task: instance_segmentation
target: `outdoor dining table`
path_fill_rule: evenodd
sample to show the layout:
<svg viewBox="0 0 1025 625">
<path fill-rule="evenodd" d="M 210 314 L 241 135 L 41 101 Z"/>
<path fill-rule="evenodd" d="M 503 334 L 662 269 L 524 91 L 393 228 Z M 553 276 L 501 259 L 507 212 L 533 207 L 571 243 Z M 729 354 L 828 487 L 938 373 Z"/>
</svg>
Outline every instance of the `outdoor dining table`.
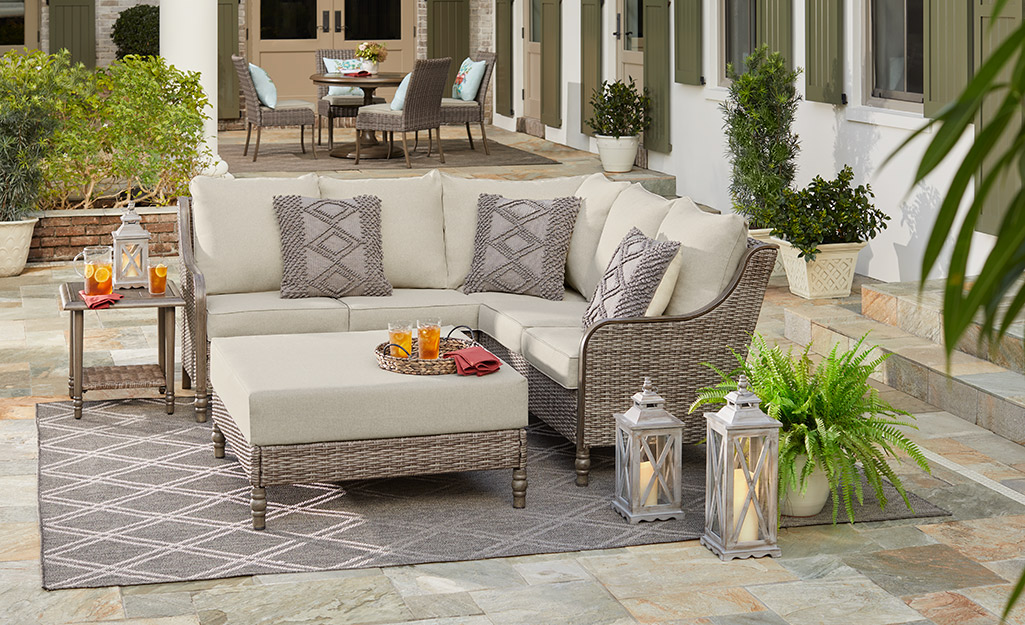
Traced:
<svg viewBox="0 0 1025 625">
<path fill-rule="evenodd" d="M 341 73 L 318 73 L 310 76 L 311 81 L 316 85 L 358 87 L 364 92 L 364 106 L 372 104 L 376 89 L 380 87 L 394 87 L 400 84 L 406 74 L 398 72 L 382 72 L 368 76 L 351 76 Z M 388 143 L 378 141 L 375 130 L 360 132 L 360 158 L 387 158 L 389 154 Z M 355 143 L 337 146 L 329 152 L 330 156 L 338 158 L 355 158 Z M 401 148 L 393 148 L 392 156 L 401 155 Z M 333 128 L 328 130 L 333 133 Z"/>
</svg>

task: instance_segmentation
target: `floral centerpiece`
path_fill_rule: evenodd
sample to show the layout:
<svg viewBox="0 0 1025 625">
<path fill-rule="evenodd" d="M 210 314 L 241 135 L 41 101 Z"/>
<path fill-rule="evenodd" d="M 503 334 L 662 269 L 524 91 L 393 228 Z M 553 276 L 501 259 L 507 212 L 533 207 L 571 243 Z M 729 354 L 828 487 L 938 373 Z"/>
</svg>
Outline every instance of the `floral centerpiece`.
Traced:
<svg viewBox="0 0 1025 625">
<path fill-rule="evenodd" d="M 355 56 L 362 60 L 362 69 L 376 75 L 378 71 L 378 63 L 387 59 L 387 50 L 385 45 L 377 42 L 362 42 L 357 48 L 355 52 Z"/>
</svg>

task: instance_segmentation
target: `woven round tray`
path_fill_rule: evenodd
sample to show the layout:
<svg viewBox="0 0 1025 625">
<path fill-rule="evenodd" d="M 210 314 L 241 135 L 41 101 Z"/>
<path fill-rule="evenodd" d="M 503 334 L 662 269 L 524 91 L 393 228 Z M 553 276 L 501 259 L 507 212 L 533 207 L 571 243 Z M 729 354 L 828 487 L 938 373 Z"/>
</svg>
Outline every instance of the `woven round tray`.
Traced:
<svg viewBox="0 0 1025 625">
<path fill-rule="evenodd" d="M 436 375 L 455 374 L 457 370 L 454 359 L 441 357 L 446 353 L 473 346 L 480 345 L 476 342 L 469 339 L 441 338 L 439 348 L 439 358 L 426 360 L 417 358 L 398 358 L 390 355 L 389 343 L 382 343 L 375 348 L 375 354 L 380 368 L 389 371 L 411 375 Z M 412 338 L 412 355 L 418 355 L 418 339 Z"/>
</svg>

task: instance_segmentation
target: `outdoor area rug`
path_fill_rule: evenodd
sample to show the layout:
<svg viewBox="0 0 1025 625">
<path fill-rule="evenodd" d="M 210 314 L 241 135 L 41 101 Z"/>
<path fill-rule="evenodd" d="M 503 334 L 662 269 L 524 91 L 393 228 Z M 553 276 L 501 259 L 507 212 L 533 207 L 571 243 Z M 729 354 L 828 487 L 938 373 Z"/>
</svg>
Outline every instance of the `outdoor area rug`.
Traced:
<svg viewBox="0 0 1025 625">
<path fill-rule="evenodd" d="M 165 415 L 162 398 L 87 402 L 81 420 L 74 420 L 71 402 L 37 404 L 43 587 L 50 589 L 141 584 L 262 574 L 360 568 L 608 548 L 697 539 L 703 530 L 705 462 L 704 446 L 687 446 L 684 453 L 684 519 L 631 525 L 610 508 L 615 466 L 611 450 L 594 450 L 590 487 L 575 487 L 574 446 L 542 424 L 529 428 L 527 508 L 511 508 L 511 470 L 308 485 L 268 487 L 267 530 L 252 531 L 249 503 L 250 486 L 229 445 L 225 459 L 213 459 L 210 424 L 195 423 L 190 399 L 179 399 L 175 415 Z M 856 521 L 946 515 L 944 511 L 915 496 L 911 513 L 894 493 L 884 514 L 872 499 L 856 510 Z M 801 519 L 799 524 L 830 523 L 830 504 L 820 519 Z"/>
<path fill-rule="evenodd" d="M 390 159 L 362 159 L 357 166 L 353 159 L 329 157 L 325 136 L 324 146 L 317 146 L 317 159 L 313 159 L 312 148 L 307 144 L 307 152 L 303 155 L 297 140 L 285 142 L 261 142 L 258 159 L 254 164 L 252 157 L 254 143 L 251 142 L 249 156 L 243 156 L 244 144 L 221 142 L 218 147 L 219 155 L 228 163 L 230 171 L 235 173 L 258 172 L 293 172 L 371 170 L 406 170 L 405 160 L 400 151 Z M 545 165 L 558 164 L 558 161 L 494 141 L 487 142 L 491 155 L 486 155 L 480 142 L 475 136 L 475 149 L 471 150 L 466 139 L 444 139 L 445 163 L 439 161 L 436 145 L 431 155 L 427 157 L 426 133 L 423 133 L 419 149 L 412 151 L 413 142 L 410 134 L 411 164 L 415 169 L 492 166 Z M 336 129 L 336 139 L 340 131 L 347 139 L 353 133 L 352 129 Z M 344 145 L 354 149 L 354 143 L 342 140 L 334 145 Z"/>
</svg>

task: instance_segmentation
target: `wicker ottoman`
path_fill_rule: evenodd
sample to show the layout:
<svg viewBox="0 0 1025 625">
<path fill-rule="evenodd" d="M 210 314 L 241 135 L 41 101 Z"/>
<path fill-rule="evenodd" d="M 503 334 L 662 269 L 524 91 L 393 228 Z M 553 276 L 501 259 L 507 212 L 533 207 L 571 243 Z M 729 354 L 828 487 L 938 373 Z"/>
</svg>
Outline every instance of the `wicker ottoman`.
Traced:
<svg viewBox="0 0 1025 625">
<path fill-rule="evenodd" d="M 267 486 L 479 470 L 512 469 L 513 508 L 525 507 L 526 470 L 527 380 L 508 365 L 485 377 L 401 375 L 379 369 L 372 349 L 387 338 L 385 331 L 259 336 L 216 338 L 211 343 L 211 380 L 214 391 L 212 406 L 214 455 L 222 459 L 227 441 L 246 470 L 252 487 L 251 508 L 254 529 L 265 528 Z"/>
</svg>

